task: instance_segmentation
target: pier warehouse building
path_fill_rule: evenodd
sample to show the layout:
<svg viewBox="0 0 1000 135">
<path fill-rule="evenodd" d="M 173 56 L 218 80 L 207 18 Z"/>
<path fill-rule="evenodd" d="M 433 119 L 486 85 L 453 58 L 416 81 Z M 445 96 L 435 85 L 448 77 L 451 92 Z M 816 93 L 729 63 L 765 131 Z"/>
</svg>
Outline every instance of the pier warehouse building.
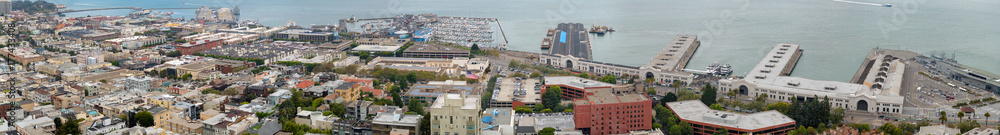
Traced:
<svg viewBox="0 0 1000 135">
<path fill-rule="evenodd" d="M 789 102 L 796 100 L 800 101 L 811 100 L 821 100 L 825 97 L 829 98 L 832 107 L 841 107 L 848 110 L 856 110 L 870 112 L 901 114 L 904 100 L 900 93 L 905 65 L 905 61 L 890 55 L 880 54 L 875 51 L 864 60 L 864 65 L 858 71 L 860 83 L 854 83 L 818 80 L 789 76 L 803 51 L 797 44 L 783 44 L 775 45 L 770 51 L 744 78 L 733 78 L 718 80 L 721 93 L 726 93 L 734 90 L 737 94 L 753 96 L 767 93 L 768 99 Z"/>
<path fill-rule="evenodd" d="M 666 46 L 661 50 L 659 54 L 653 57 L 650 62 L 640 67 L 629 66 L 616 64 L 593 61 L 588 58 L 582 58 L 570 55 L 551 53 L 543 53 L 539 58 L 539 63 L 559 68 L 565 68 L 579 72 L 584 72 L 597 75 L 612 75 L 616 76 L 629 75 L 637 75 L 642 80 L 649 78 L 653 78 L 655 82 L 664 83 L 669 83 L 675 81 L 680 81 L 685 84 L 692 82 L 694 74 L 682 71 L 690 59 L 701 43 L 695 35 L 677 35 L 672 41 L 668 42 Z"/>
</svg>

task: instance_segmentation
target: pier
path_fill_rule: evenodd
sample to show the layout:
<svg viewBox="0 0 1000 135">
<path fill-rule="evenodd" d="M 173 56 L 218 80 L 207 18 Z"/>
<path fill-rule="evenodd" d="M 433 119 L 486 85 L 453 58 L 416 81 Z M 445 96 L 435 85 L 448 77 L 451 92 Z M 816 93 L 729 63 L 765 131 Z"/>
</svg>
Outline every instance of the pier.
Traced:
<svg viewBox="0 0 1000 135">
<path fill-rule="evenodd" d="M 551 47 L 549 50 L 549 54 L 559 54 L 581 58 L 588 60 L 592 60 L 592 52 L 587 33 L 586 28 L 580 23 L 562 23 L 557 26 L 555 33 L 552 39 Z"/>
<path fill-rule="evenodd" d="M 505 34 L 503 30 L 502 26 L 499 20 L 500 19 L 494 19 L 496 18 L 492 19 L 497 22 L 498 26 L 505 41 L 504 44 L 505 44 L 509 43 L 508 39 Z"/>
</svg>

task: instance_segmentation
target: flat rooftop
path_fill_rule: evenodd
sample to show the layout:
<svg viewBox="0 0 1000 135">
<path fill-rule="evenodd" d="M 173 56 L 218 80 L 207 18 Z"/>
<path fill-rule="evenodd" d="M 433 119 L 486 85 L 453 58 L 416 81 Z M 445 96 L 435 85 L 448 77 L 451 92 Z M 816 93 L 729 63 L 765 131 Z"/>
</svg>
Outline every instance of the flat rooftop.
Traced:
<svg viewBox="0 0 1000 135">
<path fill-rule="evenodd" d="M 688 62 L 686 58 L 690 58 L 690 55 L 695 52 L 687 52 L 693 47 L 697 44 L 699 44 L 699 42 L 696 35 L 676 35 L 674 39 L 667 44 L 660 52 L 659 54 L 652 58 L 649 64 L 653 64 L 650 66 L 658 67 L 661 69 L 671 70 L 671 71 L 683 69 L 683 64 L 684 66 Z"/>
<path fill-rule="evenodd" d="M 439 52 L 458 53 L 470 53 L 470 51 L 468 50 L 451 47 L 442 45 L 430 44 L 417 44 L 409 47 L 405 50 L 404 49 L 404 53 L 407 52 Z"/>
<path fill-rule="evenodd" d="M 964 69 L 957 69 L 953 68 L 954 72 L 962 73 L 966 73 L 961 75 L 966 76 L 969 78 L 972 78 L 977 80 L 995 85 L 1000 85 L 1000 75 L 995 74 L 990 72 L 969 66 L 965 65 L 961 65 L 960 67 Z"/>
<path fill-rule="evenodd" d="M 419 84 L 411 87 L 409 91 L 403 94 L 410 96 L 419 96 L 432 97 L 436 97 L 442 94 L 453 93 L 457 94 L 464 93 L 471 95 L 479 95 L 479 93 L 476 89 L 476 85 L 437 85 Z"/>
<path fill-rule="evenodd" d="M 398 112 L 402 110 L 397 110 L 397 111 L 390 113 L 380 113 L 375 116 L 372 120 L 373 125 L 374 124 L 390 125 L 401 126 L 414 126 L 414 127 L 419 125 L 419 121 L 421 120 L 423 116 L 421 115 L 411 115 L 401 114 L 404 112 Z"/>
<path fill-rule="evenodd" d="M 210 68 L 214 68 L 214 65 L 206 62 L 194 62 L 196 63 L 192 63 L 181 66 L 178 68 L 189 69 L 199 69 Z"/>
<path fill-rule="evenodd" d="M 446 103 L 446 101 L 462 101 L 462 105 L 458 108 L 463 109 L 478 109 L 477 106 L 481 103 L 479 99 L 476 95 L 471 95 L 464 98 L 462 98 L 460 94 L 452 93 L 446 93 L 446 94 L 442 96 L 445 98 L 437 98 L 435 102 L 430 105 L 430 108 L 441 108 L 445 106 L 446 104 L 450 104 L 455 105 L 455 103 Z"/>
<path fill-rule="evenodd" d="M 574 114 L 570 113 L 534 113 L 532 114 L 518 114 L 514 116 L 519 122 L 518 126 L 531 126 L 535 127 L 535 131 L 540 130 L 546 127 L 550 127 L 563 130 L 575 130 Z"/>
<path fill-rule="evenodd" d="M 698 100 L 688 100 L 686 101 L 679 101 L 666 103 L 669 108 L 683 120 L 693 121 L 710 124 L 726 127 L 726 128 L 731 130 L 735 128 L 749 130 L 755 130 L 775 126 L 789 124 L 794 125 L 795 121 L 775 110 L 761 112 L 750 114 L 746 114 L 722 111 L 717 110 L 713 110 Z"/>
<path fill-rule="evenodd" d="M 396 51 L 403 46 L 391 46 L 373 45 L 360 45 L 352 49 L 352 51 L 362 51 L 381 52 L 385 52 Z"/>
<path fill-rule="evenodd" d="M 594 80 L 593 80 L 582 78 L 575 76 L 551 76 L 549 77 L 545 77 L 544 80 L 546 85 L 564 85 L 574 87 L 581 89 L 596 87 L 607 87 L 616 86 L 613 84 L 607 83 Z"/>
<path fill-rule="evenodd" d="M 625 93 L 617 94 L 613 92 L 615 88 L 609 89 L 597 89 L 593 91 L 594 95 L 587 95 L 582 99 L 577 99 L 573 100 L 575 105 L 583 105 L 604 104 L 610 104 L 625 103 L 645 101 L 650 99 L 643 94 L 639 93 Z M 620 88 L 626 88 L 625 86 Z"/>
<path fill-rule="evenodd" d="M 560 23 L 557 27 L 555 33 L 553 37 L 551 48 L 549 49 L 549 53 L 554 54 L 559 54 L 568 55 L 589 60 L 592 59 L 592 55 L 587 29 L 582 23 Z"/>
</svg>

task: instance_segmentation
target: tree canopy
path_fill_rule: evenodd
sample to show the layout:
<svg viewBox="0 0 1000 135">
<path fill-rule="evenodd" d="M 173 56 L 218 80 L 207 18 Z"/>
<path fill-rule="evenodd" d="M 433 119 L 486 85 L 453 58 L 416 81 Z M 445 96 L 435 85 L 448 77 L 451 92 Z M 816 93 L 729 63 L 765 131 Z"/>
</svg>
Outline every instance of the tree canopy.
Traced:
<svg viewBox="0 0 1000 135">
<path fill-rule="evenodd" d="M 701 90 L 702 94 L 700 99 L 704 104 L 709 105 L 715 104 L 717 103 L 716 99 L 717 95 L 716 96 L 717 90 L 717 89 L 709 84 L 706 83 L 704 87 Z"/>
<path fill-rule="evenodd" d="M 542 94 L 542 104 L 547 107 L 554 107 L 558 106 L 562 99 L 561 94 L 562 92 L 561 87 L 557 86 L 551 86 L 543 93 Z"/>
<path fill-rule="evenodd" d="M 609 75 L 607 76 L 605 76 L 599 79 L 599 81 L 613 84 L 616 84 L 617 80 L 617 78 L 613 76 Z"/>
<path fill-rule="evenodd" d="M 147 111 L 143 111 L 138 113 L 134 116 L 138 124 L 139 125 L 143 127 L 150 127 L 154 125 L 154 120 L 155 120 L 151 113 Z"/>
</svg>

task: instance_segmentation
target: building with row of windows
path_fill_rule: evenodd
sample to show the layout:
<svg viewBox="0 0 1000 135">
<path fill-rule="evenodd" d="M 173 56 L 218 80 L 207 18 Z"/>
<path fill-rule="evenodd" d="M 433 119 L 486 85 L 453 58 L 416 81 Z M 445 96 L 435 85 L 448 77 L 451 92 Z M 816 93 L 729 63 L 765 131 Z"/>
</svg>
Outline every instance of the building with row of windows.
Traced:
<svg viewBox="0 0 1000 135">
<path fill-rule="evenodd" d="M 858 72 L 854 83 L 818 80 L 789 76 L 803 51 L 797 44 L 789 44 L 783 43 L 773 47 L 769 53 L 743 78 L 731 78 L 719 80 L 718 87 L 721 93 L 732 91 L 741 95 L 753 96 L 767 94 L 767 99 L 785 102 L 813 100 L 821 100 L 828 97 L 832 107 L 838 107 L 850 110 L 855 110 L 876 113 L 885 113 L 902 114 L 904 96 L 900 95 L 903 83 L 903 76 L 906 64 L 904 59 L 882 53 L 878 51 L 873 51 L 867 56 Z"/>
<path fill-rule="evenodd" d="M 788 131 L 796 128 L 796 122 L 791 118 L 782 114 L 775 110 L 754 113 L 748 114 L 729 112 L 711 109 L 699 100 L 688 100 L 666 103 L 666 106 L 683 121 L 691 124 L 695 134 L 712 134 L 719 130 L 724 129 L 728 130 L 728 134 L 786 134 Z"/>
<path fill-rule="evenodd" d="M 695 35 L 677 35 L 674 39 L 669 42 L 657 55 L 653 57 L 649 63 L 639 67 L 608 63 L 595 61 L 585 58 L 555 53 L 542 53 L 538 58 L 539 64 L 560 68 L 569 69 L 573 71 L 588 73 L 596 75 L 609 75 L 620 76 L 627 75 L 638 76 L 641 81 L 651 77 L 657 83 L 671 83 L 675 81 L 679 81 L 685 84 L 693 82 L 694 74 L 682 71 L 690 59 L 701 43 Z"/>
</svg>

